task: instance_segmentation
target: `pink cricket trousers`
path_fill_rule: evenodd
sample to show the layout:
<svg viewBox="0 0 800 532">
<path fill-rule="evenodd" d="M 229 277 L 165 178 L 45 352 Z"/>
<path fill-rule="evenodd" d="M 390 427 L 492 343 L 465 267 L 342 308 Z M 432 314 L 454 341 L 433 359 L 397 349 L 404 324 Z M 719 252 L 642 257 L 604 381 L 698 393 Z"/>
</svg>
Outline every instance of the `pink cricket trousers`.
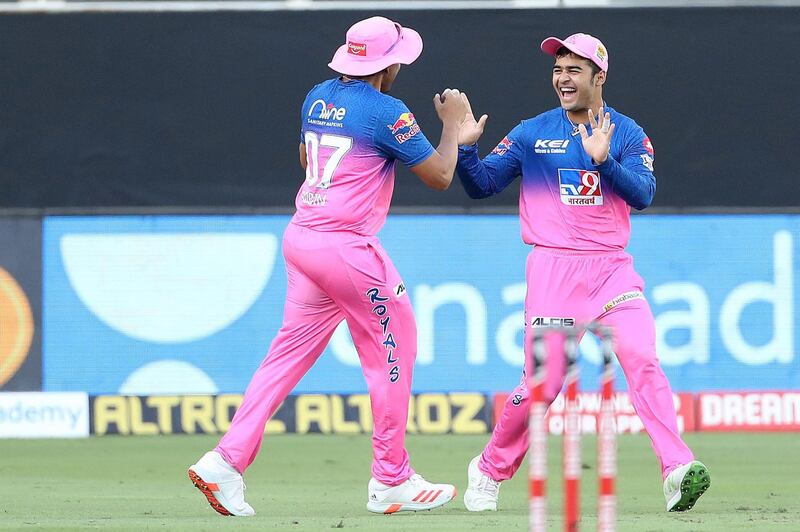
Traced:
<svg viewBox="0 0 800 532">
<path fill-rule="evenodd" d="M 374 424 L 372 476 L 385 485 L 398 485 L 413 475 L 404 442 L 413 369 L 417 345 L 416 326 L 410 301 L 397 271 L 376 237 L 359 235 L 349 232 L 320 232 L 290 223 L 284 234 L 283 245 L 288 281 L 283 323 L 264 360 L 253 376 L 229 429 L 215 449 L 242 474 L 254 460 L 261 444 L 266 423 L 289 393 L 320 356 L 338 324 L 345 318 L 357 350 L 369 391 Z"/>
<path fill-rule="evenodd" d="M 537 246 L 529 254 L 526 265 L 527 292 L 525 303 L 526 319 L 525 364 L 526 374 L 530 371 L 530 347 L 527 336 L 531 322 L 537 318 L 572 318 L 579 324 L 596 320 L 614 330 L 614 351 L 626 378 L 632 403 L 650 438 L 664 476 L 678 465 L 692 461 L 694 456 L 679 435 L 671 388 L 656 356 L 654 319 L 643 293 L 644 282 L 634 269 L 632 258 L 625 252 L 586 252 L 548 248 Z M 530 405 L 524 374 L 522 381 L 508 398 L 488 444 L 481 455 L 479 469 L 498 482 L 511 478 L 519 467 L 528 448 L 527 423 Z M 563 385 L 565 369 L 562 338 L 551 334 L 545 339 L 547 348 L 545 394 L 547 402 L 552 402 Z"/>
</svg>

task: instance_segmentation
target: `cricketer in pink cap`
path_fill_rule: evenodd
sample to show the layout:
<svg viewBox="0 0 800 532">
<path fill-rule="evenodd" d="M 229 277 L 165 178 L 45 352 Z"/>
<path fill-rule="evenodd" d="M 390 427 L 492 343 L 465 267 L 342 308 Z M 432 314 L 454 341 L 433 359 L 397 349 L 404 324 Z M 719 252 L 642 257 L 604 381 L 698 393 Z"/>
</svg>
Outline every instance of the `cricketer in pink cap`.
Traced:
<svg viewBox="0 0 800 532">
<path fill-rule="evenodd" d="M 335 71 L 348 76 L 368 76 L 395 64 L 411 65 L 420 55 L 423 47 L 422 38 L 415 30 L 403 27 L 399 24 L 383 17 L 376 16 L 357 22 L 347 31 L 345 44 L 339 47 L 328 66 Z"/>
<path fill-rule="evenodd" d="M 469 197 L 477 199 L 495 196 L 519 178 L 521 236 L 532 247 L 526 263 L 525 332 L 524 348 L 526 371 L 498 414 L 489 443 L 467 466 L 468 486 L 463 497 L 466 509 L 473 511 L 497 511 L 500 483 L 511 478 L 521 465 L 529 445 L 528 421 L 531 399 L 527 376 L 531 374 L 531 336 L 536 329 L 547 325 L 573 329 L 580 343 L 583 323 L 598 322 L 612 331 L 613 350 L 626 379 L 631 403 L 649 437 L 661 467 L 665 510 L 682 512 L 691 509 L 710 484 L 709 470 L 694 455 L 680 435 L 672 391 L 657 357 L 655 320 L 644 293 L 644 282 L 634 268 L 632 258 L 625 250 L 631 233 L 630 209 L 643 210 L 651 204 L 656 188 L 653 145 L 641 126 L 629 117 L 606 105 L 602 92 L 607 79 L 608 51 L 597 38 L 579 32 L 563 40 L 551 36 L 541 43 L 541 50 L 554 57 L 551 82 L 561 105 L 524 120 L 504 136 L 495 149 L 481 160 L 476 143 L 483 133 L 486 115 L 476 120 L 471 108 L 459 130 L 458 175 Z M 565 366 L 562 336 L 550 334 L 545 339 L 547 356 L 543 398 L 548 405 L 555 399 L 564 384 Z"/>
<path fill-rule="evenodd" d="M 581 57 L 588 59 L 598 66 L 603 71 L 608 71 L 608 53 L 607 49 L 600 40 L 588 34 L 580 33 L 576 33 L 563 40 L 553 37 L 549 37 L 542 41 L 540 46 L 542 51 L 554 57 L 561 47 L 565 47 L 572 52 Z"/>
</svg>

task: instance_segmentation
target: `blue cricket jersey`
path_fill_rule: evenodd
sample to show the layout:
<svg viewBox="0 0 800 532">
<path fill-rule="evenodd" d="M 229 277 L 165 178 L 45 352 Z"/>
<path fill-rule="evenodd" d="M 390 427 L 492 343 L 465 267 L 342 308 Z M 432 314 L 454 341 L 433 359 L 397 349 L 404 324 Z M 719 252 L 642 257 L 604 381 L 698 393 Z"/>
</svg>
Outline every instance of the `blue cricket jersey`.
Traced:
<svg viewBox="0 0 800 532">
<path fill-rule="evenodd" d="M 650 204 L 655 192 L 656 182 L 653 174 L 654 150 L 648 137 L 635 121 L 609 107 L 605 108 L 615 125 L 608 160 L 597 166 L 583 149 L 580 136 L 564 110 L 560 107 L 523 121 L 508 134 L 487 157 L 480 161 L 476 145 L 459 147 L 458 174 L 467 193 L 474 198 L 487 197 L 500 192 L 520 175 L 520 216 L 522 237 L 525 243 L 550 247 L 591 251 L 620 250 L 626 248 L 630 233 L 630 208 L 643 209 Z"/>
</svg>

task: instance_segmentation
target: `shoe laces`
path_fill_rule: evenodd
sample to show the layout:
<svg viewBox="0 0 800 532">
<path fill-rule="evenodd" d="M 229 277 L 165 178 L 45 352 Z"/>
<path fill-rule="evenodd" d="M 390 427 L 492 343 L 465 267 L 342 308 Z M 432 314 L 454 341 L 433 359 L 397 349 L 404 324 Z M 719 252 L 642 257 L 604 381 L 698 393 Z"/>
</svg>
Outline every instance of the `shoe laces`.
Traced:
<svg viewBox="0 0 800 532">
<path fill-rule="evenodd" d="M 242 492 L 244 492 L 248 489 L 241 475 L 237 476 L 239 477 L 223 481 L 220 481 L 219 484 L 228 484 L 232 483 L 240 485 L 242 489 Z"/>
<path fill-rule="evenodd" d="M 419 474 L 414 473 L 408 480 L 412 485 L 417 486 L 422 483 L 428 482 Z"/>
<path fill-rule="evenodd" d="M 493 497 L 497 497 L 499 493 L 500 482 L 494 480 L 484 474 L 481 474 L 481 477 L 478 483 L 478 490 L 479 490 Z"/>
</svg>

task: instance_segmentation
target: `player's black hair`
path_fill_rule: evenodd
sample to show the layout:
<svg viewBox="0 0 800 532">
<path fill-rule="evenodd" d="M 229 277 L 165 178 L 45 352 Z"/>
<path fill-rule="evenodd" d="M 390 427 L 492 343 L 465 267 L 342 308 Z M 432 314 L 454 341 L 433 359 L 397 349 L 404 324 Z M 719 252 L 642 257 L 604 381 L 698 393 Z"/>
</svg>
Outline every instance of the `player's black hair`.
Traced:
<svg viewBox="0 0 800 532">
<path fill-rule="evenodd" d="M 365 80 L 383 71 L 379 71 L 372 74 L 366 75 L 356 76 L 358 75 L 346 75 L 347 78 L 355 80 Z M 386 68 L 382 70 L 386 70 L 390 67 L 386 67 Z"/>
<path fill-rule="evenodd" d="M 569 55 L 574 55 L 583 59 L 585 59 L 589 62 L 591 69 L 591 74 L 592 78 L 600 71 L 600 67 L 598 66 L 592 61 L 576 54 L 567 48 L 563 46 L 556 51 L 555 57 L 560 58 Z"/>
</svg>

